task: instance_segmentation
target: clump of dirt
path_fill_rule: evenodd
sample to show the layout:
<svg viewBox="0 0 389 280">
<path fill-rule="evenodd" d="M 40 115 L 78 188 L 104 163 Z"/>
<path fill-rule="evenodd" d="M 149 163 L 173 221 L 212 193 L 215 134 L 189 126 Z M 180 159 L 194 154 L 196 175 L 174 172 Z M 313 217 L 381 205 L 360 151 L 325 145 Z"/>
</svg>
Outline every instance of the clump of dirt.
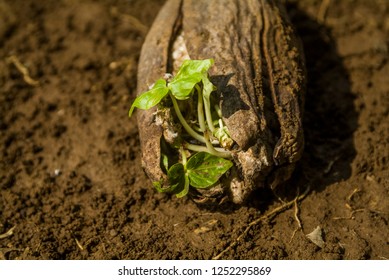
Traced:
<svg viewBox="0 0 389 280">
<path fill-rule="evenodd" d="M 138 133 L 135 122 L 127 117 L 129 106 L 135 96 L 137 63 L 144 38 L 163 1 L 127 1 L 123 0 L 101 1 L 0 1 L 0 259 L 206 259 L 214 257 L 244 232 L 248 224 L 284 204 L 268 191 L 258 192 L 246 206 L 215 210 L 198 206 L 190 200 L 157 193 L 141 169 Z M 298 205 L 297 220 L 294 206 L 251 227 L 238 243 L 221 256 L 228 259 L 389 259 L 388 229 L 389 215 L 389 86 L 388 73 L 389 4 L 385 1 L 303 1 L 288 1 L 287 9 L 305 47 L 309 79 L 305 114 L 306 150 L 292 180 L 286 186 L 289 202 L 309 185 L 311 192 Z M 321 249 L 304 236 L 317 227 L 321 226 L 324 245 Z M 298 230 L 298 219 L 303 227 Z"/>
</svg>

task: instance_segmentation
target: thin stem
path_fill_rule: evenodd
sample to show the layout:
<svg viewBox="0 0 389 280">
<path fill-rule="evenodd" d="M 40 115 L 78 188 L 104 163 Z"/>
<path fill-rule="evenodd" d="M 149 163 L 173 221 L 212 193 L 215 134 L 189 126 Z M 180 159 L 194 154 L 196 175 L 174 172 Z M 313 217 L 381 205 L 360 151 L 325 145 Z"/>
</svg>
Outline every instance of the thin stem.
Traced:
<svg viewBox="0 0 389 280">
<path fill-rule="evenodd" d="M 197 152 L 209 152 L 208 148 L 205 146 L 198 145 L 194 144 L 191 144 L 187 142 L 185 142 L 184 141 L 183 146 L 185 149 Z M 223 152 L 228 153 L 228 151 L 223 148 L 219 147 L 214 147 L 215 150 L 219 152 Z"/>
<path fill-rule="evenodd" d="M 204 107 L 202 95 L 202 91 L 198 84 L 195 85 L 197 86 L 195 86 L 198 93 L 198 102 L 197 106 L 198 112 L 198 120 L 200 127 L 201 132 L 204 132 L 206 129 L 205 121 L 204 116 Z"/>
<path fill-rule="evenodd" d="M 201 132 L 202 133 L 203 132 L 199 126 L 192 124 L 191 128 L 192 127 L 196 132 Z"/>
<path fill-rule="evenodd" d="M 204 146 L 193 144 L 189 144 L 191 143 L 184 142 L 183 145 L 185 149 L 197 152 L 206 152 L 208 151 L 206 147 Z"/>
<path fill-rule="evenodd" d="M 208 96 L 208 98 L 203 95 L 203 99 L 205 112 L 206 119 L 208 126 L 208 127 L 212 133 L 214 132 L 215 128 L 213 124 L 212 116 L 211 111 L 210 100 Z"/>
<path fill-rule="evenodd" d="M 205 143 L 207 148 L 207 152 L 213 155 L 224 158 L 231 158 L 232 156 L 230 152 L 228 151 L 224 151 L 226 152 L 216 150 L 212 145 L 209 139 L 209 136 L 208 131 L 205 131 L 204 133 Z"/>
<path fill-rule="evenodd" d="M 222 119 L 219 119 L 219 126 L 222 130 L 224 126 L 223 123 Z"/>
<path fill-rule="evenodd" d="M 185 151 L 182 145 L 180 148 L 180 151 L 182 159 L 182 163 L 184 167 L 185 169 L 186 167 L 187 159 Z"/>
<path fill-rule="evenodd" d="M 177 101 L 174 96 L 170 93 L 169 92 L 170 97 L 171 97 L 174 109 L 179 120 L 188 134 L 198 141 L 204 143 L 206 142 L 204 137 L 199 134 L 192 129 L 186 121 L 182 115 L 178 105 Z"/>
<path fill-rule="evenodd" d="M 221 117 L 222 119 L 222 115 L 221 108 L 218 106 L 220 105 L 215 104 L 214 107 L 214 108 L 216 112 L 220 119 Z"/>
</svg>

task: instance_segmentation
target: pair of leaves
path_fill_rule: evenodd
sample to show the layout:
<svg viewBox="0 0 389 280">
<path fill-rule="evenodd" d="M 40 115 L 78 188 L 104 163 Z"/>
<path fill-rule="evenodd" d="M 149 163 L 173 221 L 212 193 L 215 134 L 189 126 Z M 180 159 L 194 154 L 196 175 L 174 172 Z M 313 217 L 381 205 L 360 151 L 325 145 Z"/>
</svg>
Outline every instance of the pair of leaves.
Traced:
<svg viewBox="0 0 389 280">
<path fill-rule="evenodd" d="M 204 88 L 204 94 L 210 95 L 214 88 L 213 84 L 209 81 L 207 72 L 213 64 L 213 59 L 208 59 L 204 60 L 188 60 L 184 61 L 177 74 L 167 86 L 165 79 L 159 79 L 149 91 L 143 93 L 136 98 L 130 109 L 129 116 L 131 116 L 135 108 L 147 110 L 159 104 L 164 97 L 170 92 L 177 100 L 184 100 L 188 99 L 195 86 L 202 81 Z"/>
<path fill-rule="evenodd" d="M 170 167 L 167 174 L 169 179 L 170 187 L 166 188 L 161 187 L 160 183 L 156 182 L 155 186 L 159 192 L 170 192 L 175 193 L 177 197 L 183 197 L 188 193 L 190 185 L 196 188 L 208 188 L 215 184 L 226 171 L 232 167 L 233 163 L 230 161 L 210 154 L 205 152 L 199 152 L 189 158 L 185 166 L 181 163 L 177 163 Z"/>
</svg>

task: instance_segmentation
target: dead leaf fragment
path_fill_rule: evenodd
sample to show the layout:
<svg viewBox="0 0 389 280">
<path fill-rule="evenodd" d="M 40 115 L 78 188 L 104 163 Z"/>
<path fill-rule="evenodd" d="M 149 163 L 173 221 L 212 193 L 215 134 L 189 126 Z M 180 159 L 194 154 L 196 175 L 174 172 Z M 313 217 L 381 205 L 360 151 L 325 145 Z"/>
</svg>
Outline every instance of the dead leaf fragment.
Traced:
<svg viewBox="0 0 389 280">
<path fill-rule="evenodd" d="M 194 233 L 198 235 L 201 234 L 211 231 L 218 222 L 218 220 L 214 219 L 210 219 L 212 220 L 207 221 L 204 225 L 194 230 Z"/>
<path fill-rule="evenodd" d="M 323 239 L 323 234 L 322 230 L 320 226 L 317 226 L 312 232 L 306 235 L 306 237 L 312 241 L 315 244 L 319 247 L 322 248 L 324 247 L 325 243 Z"/>
</svg>

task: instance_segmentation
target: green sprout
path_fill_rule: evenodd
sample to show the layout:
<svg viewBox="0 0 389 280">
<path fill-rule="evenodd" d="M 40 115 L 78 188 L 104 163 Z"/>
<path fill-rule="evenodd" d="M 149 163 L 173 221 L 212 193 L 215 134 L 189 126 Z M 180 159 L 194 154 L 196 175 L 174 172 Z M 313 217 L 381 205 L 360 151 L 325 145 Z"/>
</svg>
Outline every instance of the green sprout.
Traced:
<svg viewBox="0 0 389 280">
<path fill-rule="evenodd" d="M 154 182 L 153 184 L 159 192 L 167 192 L 174 193 L 179 198 L 188 194 L 190 186 L 198 189 L 211 187 L 217 183 L 222 175 L 226 173 L 234 164 L 229 160 L 231 156 L 230 148 L 234 144 L 222 119 L 220 109 L 217 104 L 213 105 L 211 94 L 216 88 L 209 79 L 208 70 L 213 64 L 213 59 L 184 61 L 177 74 L 168 82 L 164 79 L 158 79 L 150 90 L 143 93 L 136 98 L 129 111 L 129 116 L 131 116 L 135 108 L 147 110 L 157 105 L 162 110 L 168 106 L 173 107 L 176 117 L 190 140 L 182 140 L 186 137 L 181 137 L 179 144 L 174 146 L 179 152 L 180 161 L 169 166 L 169 158 L 162 153 L 162 162 L 169 181 L 169 187 L 162 187 L 163 182 Z M 193 104 L 197 101 L 195 118 L 190 114 L 183 115 L 180 106 L 183 101 L 189 107 Z M 189 151 L 197 152 L 191 156 Z M 171 102 L 167 100 L 169 95 Z"/>
</svg>

